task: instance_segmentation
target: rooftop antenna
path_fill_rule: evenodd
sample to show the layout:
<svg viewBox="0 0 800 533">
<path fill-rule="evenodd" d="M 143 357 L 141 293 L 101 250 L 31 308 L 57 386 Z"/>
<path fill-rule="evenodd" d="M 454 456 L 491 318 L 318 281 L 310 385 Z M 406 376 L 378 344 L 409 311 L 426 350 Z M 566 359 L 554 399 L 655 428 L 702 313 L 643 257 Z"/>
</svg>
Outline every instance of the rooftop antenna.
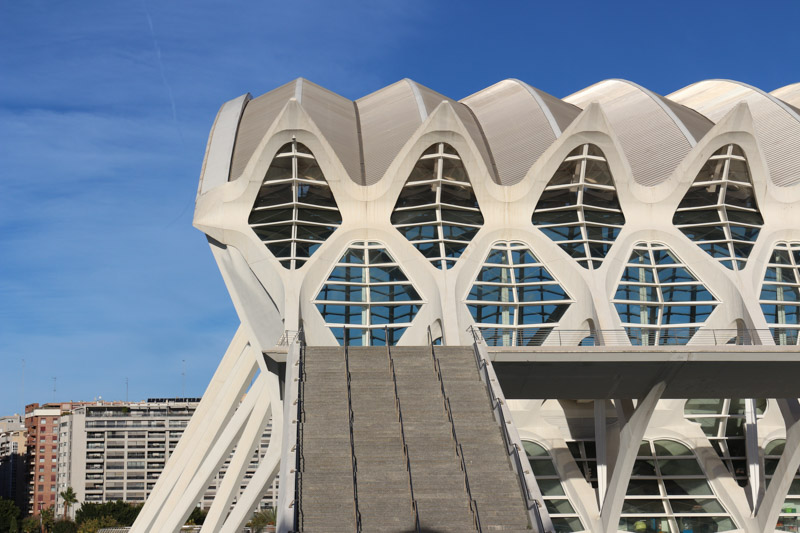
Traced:
<svg viewBox="0 0 800 533">
<path fill-rule="evenodd" d="M 129 400 L 129 396 L 128 394 L 129 390 L 129 381 L 128 377 L 125 378 L 126 394 L 126 404 Z"/>
<path fill-rule="evenodd" d="M 57 377 L 53 377 L 53 401 L 55 404 L 56 400 L 57 382 Z"/>
<path fill-rule="evenodd" d="M 186 361 L 184 358 L 182 361 L 182 397 L 185 397 L 185 379 L 186 375 L 185 366 Z"/>
<path fill-rule="evenodd" d="M 21 391 L 21 398 L 23 405 L 23 410 L 24 412 L 25 398 L 25 368 L 26 362 L 24 358 L 22 358 L 22 370 Z"/>
</svg>

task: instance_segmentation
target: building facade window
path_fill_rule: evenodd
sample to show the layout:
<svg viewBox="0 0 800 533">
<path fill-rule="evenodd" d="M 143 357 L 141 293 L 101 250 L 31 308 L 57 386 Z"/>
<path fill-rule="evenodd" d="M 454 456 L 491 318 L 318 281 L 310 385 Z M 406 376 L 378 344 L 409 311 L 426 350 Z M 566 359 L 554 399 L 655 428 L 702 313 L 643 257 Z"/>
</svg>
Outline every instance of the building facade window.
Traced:
<svg viewBox="0 0 800 533">
<path fill-rule="evenodd" d="M 446 270 L 452 267 L 483 224 L 484 220 L 466 170 L 456 150 L 446 143 L 437 143 L 428 148 L 417 162 L 401 192 L 391 217 L 392 224 L 437 268 Z"/>
<path fill-rule="evenodd" d="M 775 344 L 782 345 L 798 345 L 798 332 L 800 328 L 800 242 L 782 242 L 775 245 L 765 272 L 760 294 L 760 305 L 771 331 Z"/>
<path fill-rule="evenodd" d="M 594 144 L 583 144 L 568 154 L 546 186 L 537 204 L 531 222 L 557 244 L 583 267 L 589 269 L 599 268 L 624 224 L 625 218 L 619 203 L 613 178 L 603 152 Z"/>
<path fill-rule="evenodd" d="M 745 487 L 748 483 L 748 472 L 746 450 L 745 423 L 745 399 L 690 399 L 685 402 L 684 414 L 687 419 L 700 425 L 710 443 L 739 485 Z M 756 416 L 762 418 L 768 404 L 766 399 L 757 399 L 756 404 Z"/>
<path fill-rule="evenodd" d="M 424 302 L 397 262 L 382 243 L 370 241 L 359 241 L 350 245 L 333 269 L 314 301 L 325 322 L 341 344 L 360 346 L 395 344 L 410 325 Z"/>
<path fill-rule="evenodd" d="M 745 154 L 738 145 L 731 144 L 718 149 L 703 166 L 678 207 L 673 219 L 673 224 L 702 249 L 729 269 L 742 270 L 745 265 L 763 224 L 763 219 L 758 208 Z"/>
<path fill-rule="evenodd" d="M 301 267 L 342 222 L 341 215 L 329 186 L 311 151 L 303 144 L 293 141 L 279 149 L 267 172 L 248 219 L 249 225 L 260 239 L 285 268 L 292 269 Z"/>
<path fill-rule="evenodd" d="M 540 490 L 547 510 L 552 520 L 555 531 L 561 533 L 584 531 L 584 527 L 577 513 L 565 492 L 555 464 L 548 451 L 542 445 L 529 441 L 522 441 L 523 446 Z"/>
<path fill-rule="evenodd" d="M 719 532 L 737 529 L 736 525 L 715 495 L 700 464 L 691 450 L 681 443 L 671 440 L 644 440 L 641 444 L 634 464 L 623 507 L 619 526 L 620 530 L 640 533 L 700 531 L 714 531 Z"/>
<path fill-rule="evenodd" d="M 800 472 L 796 473 L 788 491 L 787 496 L 781 509 L 775 529 L 778 531 L 782 531 L 795 533 L 800 531 Z M 785 448 L 785 439 L 776 439 L 769 442 L 764 448 L 764 459 L 765 479 L 767 486 L 771 481 Z"/>
<path fill-rule="evenodd" d="M 714 297 L 671 249 L 662 244 L 641 242 L 636 244 L 626 265 L 614 297 L 612 301 L 626 330 L 631 343 L 635 345 L 653 345 L 686 344 L 703 324 L 719 302 Z"/>
<path fill-rule="evenodd" d="M 487 343 L 492 346 L 528 346 L 541 345 L 556 326 L 572 301 L 570 297 L 548 270 L 534 255 L 529 247 L 522 242 L 502 241 L 494 244 L 485 259 L 466 299 L 467 307 Z"/>
</svg>

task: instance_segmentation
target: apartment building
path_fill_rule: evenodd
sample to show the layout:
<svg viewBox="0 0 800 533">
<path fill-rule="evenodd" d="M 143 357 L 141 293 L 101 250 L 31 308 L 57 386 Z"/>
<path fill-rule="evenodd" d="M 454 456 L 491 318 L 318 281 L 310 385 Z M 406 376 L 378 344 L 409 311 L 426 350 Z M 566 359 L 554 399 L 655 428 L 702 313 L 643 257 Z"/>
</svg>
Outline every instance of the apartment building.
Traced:
<svg viewBox="0 0 800 533">
<path fill-rule="evenodd" d="M 28 477 L 28 490 L 27 509 L 30 514 L 38 514 L 43 510 L 55 505 L 57 489 L 56 479 L 57 475 L 58 424 L 62 411 L 62 404 L 54 403 L 41 405 L 37 403 L 26 405 L 25 412 L 25 419 Z M 69 403 L 65 407 L 70 408 Z"/>
<path fill-rule="evenodd" d="M 27 436 L 23 416 L 18 414 L 0 417 L 0 498 L 12 500 L 24 511 L 27 507 L 27 497 L 26 492 L 27 471 L 25 467 L 26 445 Z"/>
</svg>

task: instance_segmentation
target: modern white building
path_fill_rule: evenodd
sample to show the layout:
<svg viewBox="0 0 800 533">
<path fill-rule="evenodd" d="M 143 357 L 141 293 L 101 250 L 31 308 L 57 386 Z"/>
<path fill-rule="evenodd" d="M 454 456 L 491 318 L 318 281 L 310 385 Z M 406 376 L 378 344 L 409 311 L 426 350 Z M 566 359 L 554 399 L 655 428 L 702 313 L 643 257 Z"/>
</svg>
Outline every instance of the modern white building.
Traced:
<svg viewBox="0 0 800 533">
<path fill-rule="evenodd" d="M 79 503 L 69 511 L 74 516 L 81 503 L 99 503 L 117 501 L 143 503 L 161 475 L 165 464 L 174 450 L 199 401 L 199 398 L 166 398 L 135 402 L 99 402 L 95 405 L 89 404 L 79 405 L 61 415 L 59 422 L 56 516 L 64 515 L 64 504 L 60 494 L 68 487 L 72 487 Z M 216 489 L 227 468 L 224 463 L 218 473 L 194 505 L 208 509 L 216 494 Z M 262 448 L 267 448 L 270 428 L 266 428 L 262 441 L 253 453 L 249 476 L 257 464 Z M 277 505 L 277 483 L 264 494 L 263 505 Z M 246 488 L 246 478 L 239 490 Z"/>
<path fill-rule="evenodd" d="M 297 429 L 297 359 L 301 337 L 308 346 L 407 345 L 476 345 L 491 359 L 535 479 L 528 487 L 547 531 L 798 531 L 800 520 L 800 389 L 798 385 L 800 306 L 800 83 L 769 92 L 737 82 L 717 79 L 696 83 L 665 97 L 625 80 L 605 80 L 561 100 L 517 80 L 505 80 L 457 102 L 407 79 L 353 101 L 300 78 L 255 99 L 245 95 L 223 105 L 213 125 L 198 189 L 194 225 L 207 235 L 242 324 L 133 531 L 174 531 L 237 442 L 251 446 L 271 419 L 274 439 L 237 505 L 227 514 L 237 480 L 219 488 L 205 531 L 238 531 L 280 469 L 282 477 L 279 530 L 292 531 Z M 246 457 L 233 457 L 230 464 L 243 475 Z M 235 401 L 249 388 L 248 403 Z"/>
</svg>

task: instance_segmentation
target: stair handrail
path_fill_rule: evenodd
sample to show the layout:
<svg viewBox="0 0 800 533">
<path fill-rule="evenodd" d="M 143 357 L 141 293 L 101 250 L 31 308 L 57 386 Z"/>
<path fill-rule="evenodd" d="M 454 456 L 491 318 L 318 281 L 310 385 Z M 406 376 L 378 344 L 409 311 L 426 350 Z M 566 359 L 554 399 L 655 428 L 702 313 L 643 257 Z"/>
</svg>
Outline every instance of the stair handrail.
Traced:
<svg viewBox="0 0 800 533">
<path fill-rule="evenodd" d="M 396 408 L 400 425 L 401 437 L 403 450 L 408 476 L 412 508 L 415 521 L 415 529 L 416 533 L 420 533 L 421 529 L 419 516 L 418 505 L 414 495 L 413 480 L 407 444 L 404 429 L 404 424 L 401 405 L 399 397 L 395 367 L 389 341 L 388 331 L 388 327 L 385 325 L 385 332 L 387 355 L 392 375 L 394 389 Z"/>
<path fill-rule="evenodd" d="M 434 366 L 440 386 L 443 399 L 444 409 L 450 423 L 454 446 L 456 456 L 460 459 L 460 465 L 464 475 L 465 487 L 470 505 L 470 509 L 473 516 L 473 522 L 478 532 L 481 533 L 482 529 L 476 502 L 472 495 L 465 460 L 463 454 L 463 449 L 458 439 L 449 398 L 446 392 L 444 385 L 440 362 L 435 353 L 432 334 L 430 326 L 428 326 L 427 333 L 430 350 Z"/>
<path fill-rule="evenodd" d="M 354 442 L 354 413 L 352 407 L 351 375 L 349 367 L 348 337 L 346 329 L 344 332 L 344 354 L 346 370 L 346 379 L 349 417 L 349 431 L 351 451 L 352 475 L 354 501 L 355 533 L 361 533 L 362 529 L 361 515 L 359 507 L 357 481 L 357 474 L 358 470 Z"/>
<path fill-rule="evenodd" d="M 304 404 L 305 372 L 305 344 L 302 335 L 299 335 L 297 340 L 300 344 L 300 350 L 298 360 L 298 381 L 297 404 L 297 435 L 295 447 L 295 480 L 294 503 L 294 531 L 302 531 L 303 527 L 302 492 L 303 474 L 305 465 L 303 445 L 305 414 Z"/>
<path fill-rule="evenodd" d="M 473 336 L 474 346 L 473 353 L 479 373 L 487 386 L 493 411 L 497 414 L 507 454 L 511 457 L 522 488 L 526 506 L 529 512 L 532 511 L 536 521 L 539 532 L 545 532 L 540 510 L 541 503 L 532 496 L 530 487 L 527 481 L 519 447 L 513 440 L 509 432 L 509 425 L 503 409 L 503 402 L 495 393 L 488 366 L 479 353 L 478 345 L 483 339 L 478 328 L 472 325 L 468 327 Z"/>
</svg>

